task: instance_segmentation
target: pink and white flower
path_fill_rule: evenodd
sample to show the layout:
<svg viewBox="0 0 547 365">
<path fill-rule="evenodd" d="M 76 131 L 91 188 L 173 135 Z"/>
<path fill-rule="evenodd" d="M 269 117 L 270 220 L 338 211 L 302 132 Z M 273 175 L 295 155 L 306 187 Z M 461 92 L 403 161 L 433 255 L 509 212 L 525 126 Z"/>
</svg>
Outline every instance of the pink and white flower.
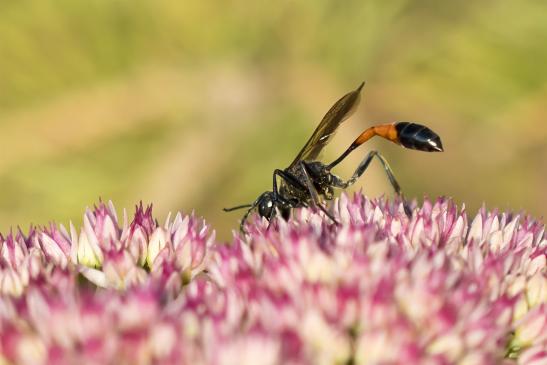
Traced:
<svg viewBox="0 0 547 365">
<path fill-rule="evenodd" d="M 179 213 L 160 226 L 152 214 L 152 208 L 138 205 L 131 222 L 124 211 L 121 222 L 111 202 L 85 212 L 82 230 L 54 225 L 0 237 L 0 362 L 21 364 L 118 363 L 153 364 L 381 364 L 543 364 L 547 362 L 547 244 L 543 224 L 526 216 L 488 211 L 484 208 L 473 218 L 449 200 L 426 201 L 407 218 L 400 202 L 372 200 L 358 194 L 351 198 L 343 194 L 330 209 L 341 225 L 333 225 L 322 213 L 309 209 L 296 210 L 291 221 L 275 220 L 269 227 L 258 219 L 249 223 L 247 236 L 236 236 L 230 244 L 215 242 L 214 234 L 200 218 Z"/>
</svg>

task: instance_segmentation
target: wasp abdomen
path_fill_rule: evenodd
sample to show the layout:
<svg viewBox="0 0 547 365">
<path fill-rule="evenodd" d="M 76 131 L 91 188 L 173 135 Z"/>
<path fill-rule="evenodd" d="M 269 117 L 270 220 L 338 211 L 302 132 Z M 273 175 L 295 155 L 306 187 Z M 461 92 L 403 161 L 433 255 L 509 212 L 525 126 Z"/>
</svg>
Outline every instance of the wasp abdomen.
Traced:
<svg viewBox="0 0 547 365">
<path fill-rule="evenodd" d="M 398 142 L 403 146 L 407 148 L 430 152 L 442 152 L 443 148 L 441 140 L 437 134 L 427 127 L 416 123 L 408 122 L 399 122 L 395 124 L 398 135 Z"/>
</svg>

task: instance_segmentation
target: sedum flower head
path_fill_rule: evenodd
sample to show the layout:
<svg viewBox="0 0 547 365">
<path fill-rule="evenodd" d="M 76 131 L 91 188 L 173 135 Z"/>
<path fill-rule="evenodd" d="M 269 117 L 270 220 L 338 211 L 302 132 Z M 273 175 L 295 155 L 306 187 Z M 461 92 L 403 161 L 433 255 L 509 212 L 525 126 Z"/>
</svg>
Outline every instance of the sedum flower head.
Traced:
<svg viewBox="0 0 547 365">
<path fill-rule="evenodd" d="M 120 221 L 112 204 L 101 203 L 85 213 L 82 229 L 52 225 L 0 237 L 0 361 L 10 364 L 84 363 L 187 364 L 539 364 L 547 362 L 547 244 L 542 223 L 526 216 L 481 209 L 473 218 L 449 200 L 425 201 L 421 207 L 415 207 L 411 218 L 407 217 L 401 204 L 380 199 L 372 200 L 358 194 L 351 198 L 343 194 L 330 208 L 340 225 L 334 225 L 322 213 L 309 209 L 296 210 L 291 221 L 276 220 L 270 225 L 256 216 L 247 226 L 248 235 L 235 235 L 231 243 L 218 243 L 206 223 L 192 215 L 177 214 L 160 225 L 152 215 L 152 208 L 138 205 L 131 221 L 125 211 Z"/>
</svg>

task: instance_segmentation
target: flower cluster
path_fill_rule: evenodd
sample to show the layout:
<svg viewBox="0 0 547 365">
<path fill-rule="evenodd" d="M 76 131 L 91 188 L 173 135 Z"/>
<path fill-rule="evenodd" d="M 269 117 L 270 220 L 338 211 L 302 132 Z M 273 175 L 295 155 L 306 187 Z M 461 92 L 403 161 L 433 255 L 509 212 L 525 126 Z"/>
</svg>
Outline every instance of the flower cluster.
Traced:
<svg viewBox="0 0 547 365">
<path fill-rule="evenodd" d="M 100 288 L 110 288 L 122 291 L 134 286 L 143 286 L 152 283 L 165 289 L 175 296 L 179 294 L 184 284 L 204 269 L 214 237 L 202 220 L 192 215 L 183 217 L 180 213 L 172 220 L 168 217 L 163 227 L 153 219 L 151 205 L 145 210 L 141 204 L 137 206 L 133 220 L 129 223 L 125 210 L 121 225 L 111 201 L 108 205 L 102 202 L 92 210 L 88 209 L 84 214 L 83 225 L 79 233 L 71 223 L 68 230 L 63 225 L 38 228 L 31 228 L 29 234 L 25 235 L 20 229 L 16 234 L 11 233 L 5 237 L 0 237 L 0 294 L 13 297 L 25 296 L 28 288 L 34 286 L 60 289 L 75 290 L 76 281 L 81 277 Z"/>
<path fill-rule="evenodd" d="M 471 220 L 449 200 L 426 201 L 408 218 L 401 204 L 357 195 L 350 199 L 344 194 L 330 208 L 339 225 L 312 209 L 297 209 L 290 221 L 276 220 L 270 225 L 257 217 L 247 225 L 248 235 L 235 235 L 232 243 L 218 243 L 203 221 L 192 216 L 178 215 L 161 226 L 153 218 L 151 208 L 138 207 L 131 223 L 125 213 L 121 224 L 112 205 L 101 204 L 85 213 L 83 228 L 50 226 L 0 237 L 0 362 L 11 364 L 243 364 L 541 364 L 547 363 L 547 244 L 543 224 L 526 216 L 482 210 Z"/>
</svg>

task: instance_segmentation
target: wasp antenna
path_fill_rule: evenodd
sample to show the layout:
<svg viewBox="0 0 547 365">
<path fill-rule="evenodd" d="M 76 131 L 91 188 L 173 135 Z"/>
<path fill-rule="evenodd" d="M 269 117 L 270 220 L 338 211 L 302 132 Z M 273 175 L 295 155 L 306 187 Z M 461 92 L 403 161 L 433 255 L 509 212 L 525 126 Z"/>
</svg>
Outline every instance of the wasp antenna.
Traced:
<svg viewBox="0 0 547 365">
<path fill-rule="evenodd" d="M 253 206 L 253 204 L 244 204 L 242 205 L 236 206 L 228 208 L 221 208 L 226 212 L 230 212 L 236 210 L 247 208 L 249 208 Z"/>
</svg>

